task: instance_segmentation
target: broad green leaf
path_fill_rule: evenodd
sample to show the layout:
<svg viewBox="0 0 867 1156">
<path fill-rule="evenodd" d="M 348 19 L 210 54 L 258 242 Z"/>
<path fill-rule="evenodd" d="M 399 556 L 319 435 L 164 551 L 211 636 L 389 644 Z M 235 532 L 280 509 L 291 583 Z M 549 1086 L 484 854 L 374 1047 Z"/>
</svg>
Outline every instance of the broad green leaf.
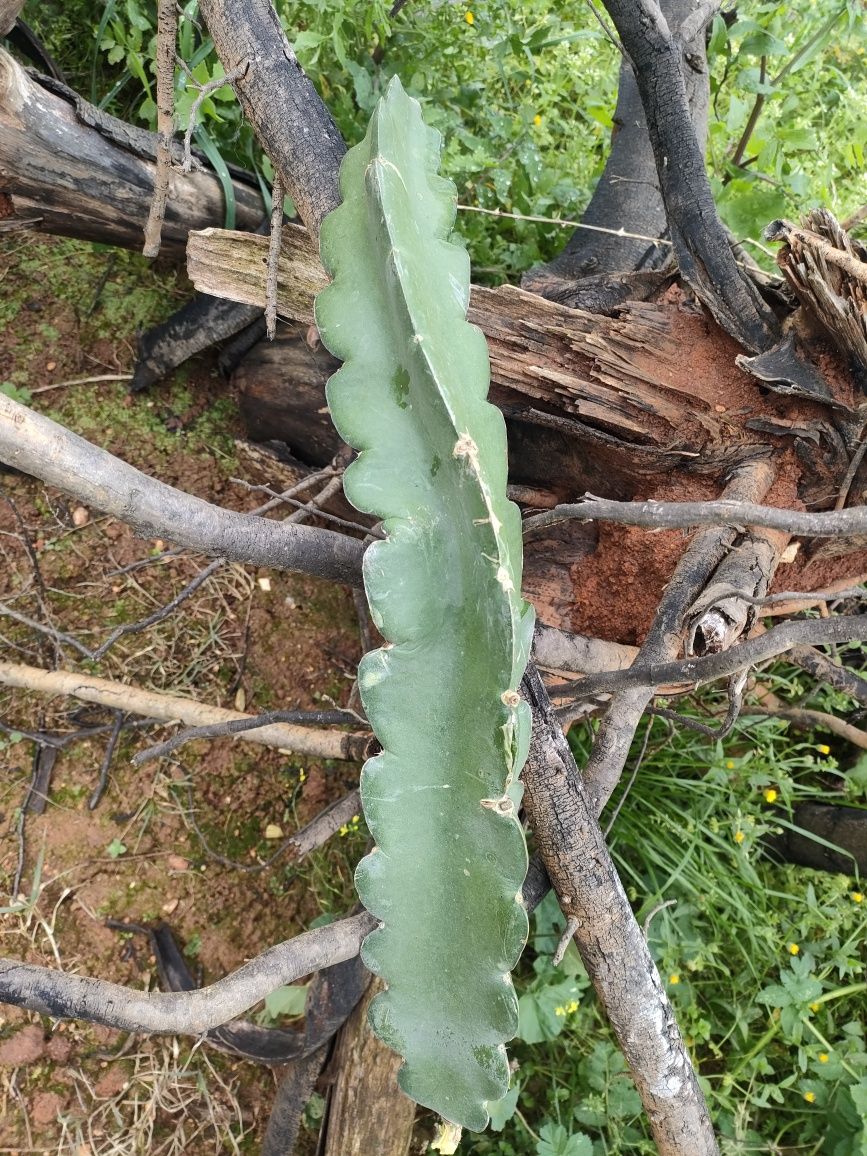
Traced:
<svg viewBox="0 0 867 1156">
<path fill-rule="evenodd" d="M 334 280 L 316 301 L 316 320 L 325 345 L 345 363 L 327 386 L 330 411 L 340 435 L 361 454 L 345 473 L 344 490 L 354 506 L 381 519 L 386 540 L 374 542 L 365 553 L 364 578 L 372 618 L 388 643 L 365 656 L 358 671 L 362 702 L 384 752 L 367 762 L 360 781 L 365 818 L 377 845 L 356 870 L 359 896 L 382 925 L 365 940 L 362 957 L 389 987 L 372 1005 L 371 1021 L 379 1036 L 406 1059 L 398 1080 L 408 1095 L 455 1123 L 480 1131 L 488 1121 L 487 1103 L 504 1097 L 510 1081 L 505 1045 L 517 1029 L 517 1003 L 510 975 L 527 937 L 527 916 L 519 898 L 527 861 L 523 835 L 508 788 L 522 767 L 529 743 L 529 712 L 516 693 L 529 653 L 533 615 L 520 596 L 522 551 L 519 513 L 506 498 L 506 438 L 502 414 L 486 400 L 490 370 L 483 335 L 466 321 L 470 267 L 465 250 L 451 240 L 456 200 L 454 186 L 437 175 L 440 139 L 395 78 L 378 104 L 364 141 L 348 153 L 341 170 L 342 205 L 323 222 L 321 241 L 323 265 Z"/>
<path fill-rule="evenodd" d="M 537 1156 L 592 1156 L 593 1148 L 591 1139 L 585 1133 L 573 1134 L 568 1133 L 562 1125 L 550 1123 L 543 1126 L 540 1131 L 540 1140 L 536 1147 Z"/>
<path fill-rule="evenodd" d="M 285 985 L 277 988 L 264 998 L 265 1010 L 269 1018 L 273 1020 L 283 1016 L 300 1016 L 304 1014 L 308 985 L 302 984 L 300 985 Z"/>
</svg>

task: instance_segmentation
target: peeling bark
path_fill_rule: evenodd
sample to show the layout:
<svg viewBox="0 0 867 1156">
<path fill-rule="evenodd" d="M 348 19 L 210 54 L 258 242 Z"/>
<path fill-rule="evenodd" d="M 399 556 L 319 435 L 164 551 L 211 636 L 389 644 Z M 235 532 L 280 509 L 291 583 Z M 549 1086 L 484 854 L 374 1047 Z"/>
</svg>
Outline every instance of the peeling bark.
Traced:
<svg viewBox="0 0 867 1156">
<path fill-rule="evenodd" d="M 18 217 L 37 220 L 44 231 L 140 250 L 154 186 L 157 135 L 138 129 L 97 110 L 60 84 L 32 77 L 0 47 L 0 191 L 9 195 Z M 169 196 L 163 228 L 164 250 L 177 257 L 182 255 L 189 230 L 223 223 L 224 201 L 221 183 L 213 172 L 202 168 L 185 175 L 176 165 L 169 176 Z M 259 190 L 236 178 L 234 185 L 238 228 L 254 229 L 265 215 Z"/>
</svg>

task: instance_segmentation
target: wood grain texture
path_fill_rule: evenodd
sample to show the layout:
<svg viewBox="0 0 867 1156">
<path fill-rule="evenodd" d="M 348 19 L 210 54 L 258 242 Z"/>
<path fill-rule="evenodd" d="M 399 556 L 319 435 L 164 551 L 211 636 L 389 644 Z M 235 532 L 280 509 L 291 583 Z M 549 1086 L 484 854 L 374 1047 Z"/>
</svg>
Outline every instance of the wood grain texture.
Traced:
<svg viewBox="0 0 867 1156">
<path fill-rule="evenodd" d="M 416 1105 L 398 1089 L 396 1076 L 403 1060 L 374 1035 L 368 1024 L 367 1014 L 371 1000 L 384 988 L 381 980 L 373 980 L 366 993 L 338 1035 L 335 1051 L 330 1067 L 334 1077 L 321 1156 L 405 1156 L 409 1152 Z"/>
<path fill-rule="evenodd" d="M 0 192 L 10 197 L 15 214 L 22 218 L 38 218 L 44 231 L 140 250 L 153 191 L 157 137 L 104 115 L 71 94 L 69 100 L 33 78 L 6 52 L 0 48 Z M 212 171 L 201 169 L 185 175 L 176 164 L 170 172 L 168 205 L 162 233 L 165 252 L 180 258 L 190 229 L 222 224 L 225 204 L 221 184 Z M 239 229 L 255 229 L 265 212 L 259 192 L 240 180 L 234 182 Z"/>
</svg>

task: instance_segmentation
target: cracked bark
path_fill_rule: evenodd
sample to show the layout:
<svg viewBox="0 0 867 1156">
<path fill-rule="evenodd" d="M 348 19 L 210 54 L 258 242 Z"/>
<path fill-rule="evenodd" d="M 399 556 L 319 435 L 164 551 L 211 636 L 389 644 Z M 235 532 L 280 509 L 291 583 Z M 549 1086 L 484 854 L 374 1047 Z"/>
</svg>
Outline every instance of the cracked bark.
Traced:
<svg viewBox="0 0 867 1156">
<path fill-rule="evenodd" d="M 610 151 L 604 169 L 582 218 L 583 223 L 610 229 L 626 228 L 630 231 L 652 237 L 663 237 L 667 230 L 666 212 L 659 189 L 656 167 L 640 96 L 631 64 L 625 59 L 621 64 Z M 592 273 L 653 269 L 662 265 L 669 249 L 629 237 L 619 237 L 577 229 L 559 255 L 545 268 L 560 277 L 576 279 Z M 705 32 L 702 28 L 682 49 L 681 55 L 687 99 L 698 146 L 704 152 L 707 130 L 709 86 L 705 46 Z M 694 10 L 694 0 L 662 0 L 661 9 L 671 28 L 678 29 Z"/>
<path fill-rule="evenodd" d="M 346 149 L 340 133 L 313 85 L 301 69 L 270 0 L 200 0 L 199 7 L 226 73 L 233 72 L 247 60 L 250 64 L 234 86 L 243 110 L 283 182 L 312 238 L 317 239 L 321 219 L 339 204 L 338 169 Z"/>
<path fill-rule="evenodd" d="M 562 730 L 552 718 L 547 693 L 537 673 L 530 667 L 521 690 L 533 708 L 534 722 L 529 757 L 521 776 L 525 787 L 524 803 L 540 854 L 565 915 L 575 921 L 574 939 L 632 1073 L 661 1156 L 713 1156 L 718 1150 L 707 1107 L 661 980 L 609 854 L 598 821 L 598 809 L 586 791 Z"/>
<path fill-rule="evenodd" d="M 603 0 L 632 64 L 645 115 L 673 245 L 682 277 L 710 311 L 720 326 L 749 350 L 757 353 L 775 344 L 778 327 L 776 319 L 751 282 L 739 272 L 727 236 L 716 211 L 702 153 L 692 124 L 681 64 L 681 48 L 655 0 Z"/>
</svg>

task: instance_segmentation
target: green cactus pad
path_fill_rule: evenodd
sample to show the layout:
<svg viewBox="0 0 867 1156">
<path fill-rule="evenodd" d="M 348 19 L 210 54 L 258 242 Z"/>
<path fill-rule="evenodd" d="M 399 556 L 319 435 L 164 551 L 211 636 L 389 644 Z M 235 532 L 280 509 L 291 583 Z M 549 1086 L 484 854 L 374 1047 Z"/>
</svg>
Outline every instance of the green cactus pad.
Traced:
<svg viewBox="0 0 867 1156">
<path fill-rule="evenodd" d="M 466 320 L 470 284 L 468 254 L 451 238 L 456 202 L 454 185 L 437 175 L 440 141 L 395 77 L 379 102 L 364 141 L 347 154 L 341 170 L 342 205 L 322 224 L 321 256 L 333 283 L 316 299 L 316 320 L 326 347 L 345 364 L 328 382 L 328 400 L 335 426 L 360 455 L 345 473 L 345 493 L 355 507 L 380 518 L 387 539 L 371 544 L 364 557 L 364 578 L 372 617 L 388 644 L 364 656 L 358 673 L 362 702 L 383 751 L 364 766 L 361 787 L 365 818 L 377 845 L 356 870 L 357 892 L 382 925 L 364 941 L 363 959 L 388 985 L 370 1009 L 377 1034 L 406 1059 L 398 1079 L 406 1094 L 458 1125 L 481 1131 L 488 1122 L 487 1102 L 503 1097 L 510 1083 L 505 1043 L 517 1029 L 517 1005 L 510 974 L 526 941 L 527 919 L 520 897 L 528 856 L 515 808 L 515 783 L 529 746 L 530 713 L 516 692 L 529 656 L 534 612 L 521 598 L 522 541 L 519 511 L 507 498 L 506 432 L 502 414 L 486 400 L 490 370 L 484 336 Z"/>
</svg>

